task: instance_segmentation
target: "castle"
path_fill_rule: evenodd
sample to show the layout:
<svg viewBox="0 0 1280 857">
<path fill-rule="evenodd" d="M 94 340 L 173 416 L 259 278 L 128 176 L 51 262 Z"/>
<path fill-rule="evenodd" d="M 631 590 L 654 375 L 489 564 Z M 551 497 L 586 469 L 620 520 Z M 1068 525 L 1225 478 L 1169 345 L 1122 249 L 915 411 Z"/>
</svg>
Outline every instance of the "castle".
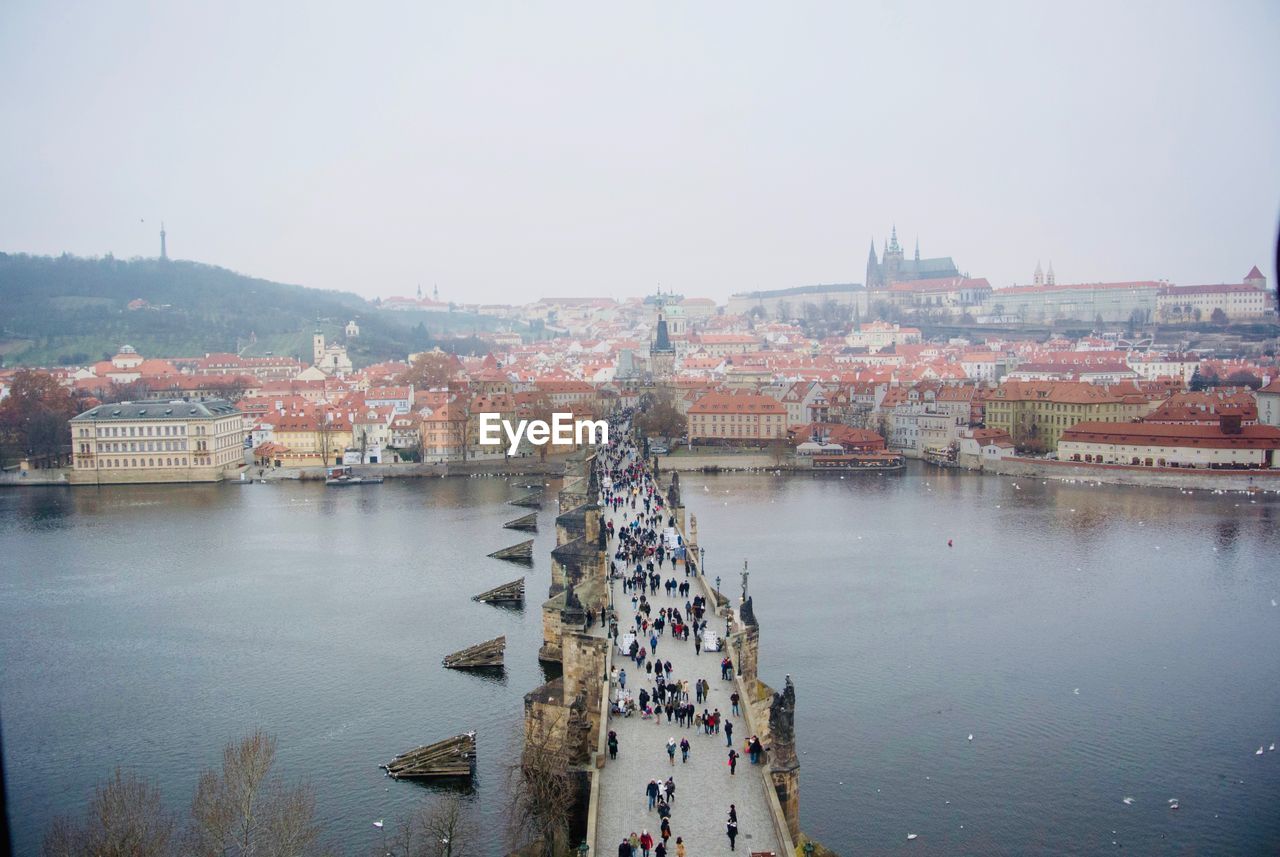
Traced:
<svg viewBox="0 0 1280 857">
<path fill-rule="evenodd" d="M 865 285 L 868 290 L 886 289 L 894 283 L 943 278 L 961 276 L 951 257 L 921 259 L 917 240 L 913 259 L 907 260 L 897 238 L 895 225 L 892 230 L 891 238 L 885 243 L 883 253 L 878 261 L 873 239 L 867 264 Z"/>
</svg>

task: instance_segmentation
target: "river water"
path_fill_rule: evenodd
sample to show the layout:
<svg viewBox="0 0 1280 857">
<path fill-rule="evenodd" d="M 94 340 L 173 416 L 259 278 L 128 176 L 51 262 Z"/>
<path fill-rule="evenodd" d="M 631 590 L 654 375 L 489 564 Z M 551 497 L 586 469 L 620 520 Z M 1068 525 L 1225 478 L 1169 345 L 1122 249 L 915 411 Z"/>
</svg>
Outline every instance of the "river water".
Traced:
<svg viewBox="0 0 1280 857">
<path fill-rule="evenodd" d="M 788 671 L 797 684 L 803 827 L 841 853 L 978 854 L 1164 854 L 1268 854 L 1280 848 L 1280 752 L 1253 752 L 1280 739 L 1280 590 L 1280 499 L 1003 479 L 913 465 L 906 474 L 686 476 L 685 502 L 698 519 L 708 573 L 737 592 L 744 558 L 761 630 L 761 677 L 780 688 Z M 544 680 L 536 656 L 553 536 L 551 501 L 543 508 L 525 612 L 475 605 L 469 596 L 522 574 L 522 568 L 484 556 L 523 537 L 500 526 L 525 511 L 508 504 L 531 479 L 410 479 L 339 491 L 315 485 L 191 486 L 0 492 L 0 694 L 10 815 L 19 854 L 34 853 L 51 816 L 80 809 L 94 784 L 119 764 L 159 781 L 172 807 L 185 810 L 199 769 L 215 763 L 222 744 L 258 726 L 278 736 L 282 771 L 313 784 L 329 839 L 350 854 L 367 854 L 382 837 L 372 821 L 394 821 L 433 797 L 431 788 L 388 781 L 376 766 L 402 750 L 473 728 L 479 732 L 478 789 L 468 796 L 492 855 L 503 852 L 504 772 L 517 751 L 523 695 Z M 499 681 L 441 669 L 441 655 L 500 633 L 508 636 L 506 676 Z"/>
</svg>

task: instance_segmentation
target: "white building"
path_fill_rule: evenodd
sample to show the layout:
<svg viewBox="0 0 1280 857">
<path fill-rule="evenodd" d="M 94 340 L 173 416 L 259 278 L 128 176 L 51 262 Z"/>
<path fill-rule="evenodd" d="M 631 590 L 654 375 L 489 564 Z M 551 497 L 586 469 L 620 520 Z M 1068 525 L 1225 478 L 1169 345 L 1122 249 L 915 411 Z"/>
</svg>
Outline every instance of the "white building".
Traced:
<svg viewBox="0 0 1280 857">
<path fill-rule="evenodd" d="M 1260 424 L 1280 427 L 1280 379 L 1256 391 L 1255 396 L 1257 404 L 1257 417 Z"/>
<path fill-rule="evenodd" d="M 70 419 L 74 464 L 69 480 L 72 484 L 91 484 L 219 481 L 243 467 L 245 428 L 242 412 L 228 401 L 149 400 L 100 405 Z"/>
<path fill-rule="evenodd" d="M 1154 467 L 1230 469 L 1280 467 L 1280 428 L 1267 425 L 1241 425 L 1238 417 L 1233 421 L 1225 417 L 1220 424 L 1084 422 L 1066 429 L 1058 441 L 1057 450 L 1059 460 L 1089 463 Z"/>
</svg>

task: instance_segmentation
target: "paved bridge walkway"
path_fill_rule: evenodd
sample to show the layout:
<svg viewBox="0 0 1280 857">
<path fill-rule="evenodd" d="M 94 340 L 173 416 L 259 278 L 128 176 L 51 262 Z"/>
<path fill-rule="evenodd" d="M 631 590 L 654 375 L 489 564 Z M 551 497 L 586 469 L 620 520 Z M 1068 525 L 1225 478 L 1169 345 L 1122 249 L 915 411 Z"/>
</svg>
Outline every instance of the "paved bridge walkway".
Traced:
<svg viewBox="0 0 1280 857">
<path fill-rule="evenodd" d="M 669 630 L 658 638 L 656 656 L 671 662 L 673 679 L 690 681 L 690 701 L 697 703 L 692 684 L 701 677 L 710 682 L 710 698 L 695 710 L 719 710 L 726 721 L 734 724 L 733 745 L 740 755 L 735 775 L 730 775 L 725 733 L 705 735 L 701 728 L 681 726 L 663 716 L 645 721 L 638 712 L 629 717 L 612 716 L 606 728 L 617 732 L 619 747 L 617 760 L 606 760 L 600 780 L 596 846 L 598 857 L 615 857 L 622 839 L 646 829 L 660 843 L 658 812 L 648 809 L 646 787 L 650 780 L 673 777 L 676 789 L 671 808 L 671 838 L 667 843 L 668 855 L 676 856 L 676 837 L 683 838 L 687 857 L 709 857 L 765 851 L 783 854 L 776 837 L 760 769 L 751 765 L 743 744 L 749 736 L 745 719 L 732 714 L 730 699 L 736 683 L 721 679 L 720 664 L 723 653 L 705 651 L 696 656 L 692 634 L 686 642 L 673 639 Z M 626 688 L 637 694 L 644 686 L 653 694 L 653 679 L 614 647 L 613 665 L 627 672 Z M 633 590 L 623 594 L 620 580 L 613 591 L 621 630 L 634 629 Z M 655 594 L 647 594 L 655 616 L 661 607 L 676 607 L 685 614 L 685 597 L 667 597 L 661 585 Z M 678 747 L 673 766 L 669 761 L 665 746 L 670 738 L 687 738 L 692 746 L 687 763 L 682 763 Z M 730 804 L 735 805 L 738 819 L 736 850 L 731 852 L 725 828 Z M 618 529 L 625 525 L 624 513 L 635 515 L 626 508 L 605 513 Z M 685 580 L 683 562 L 673 573 L 669 561 L 663 570 L 664 579 Z M 708 627 L 724 636 L 724 620 L 711 615 Z M 699 583 L 691 576 L 694 585 L 690 596 L 703 593 Z M 617 549 L 616 540 L 610 540 L 610 558 Z M 611 701 L 616 693 L 616 682 L 610 689 Z"/>
</svg>

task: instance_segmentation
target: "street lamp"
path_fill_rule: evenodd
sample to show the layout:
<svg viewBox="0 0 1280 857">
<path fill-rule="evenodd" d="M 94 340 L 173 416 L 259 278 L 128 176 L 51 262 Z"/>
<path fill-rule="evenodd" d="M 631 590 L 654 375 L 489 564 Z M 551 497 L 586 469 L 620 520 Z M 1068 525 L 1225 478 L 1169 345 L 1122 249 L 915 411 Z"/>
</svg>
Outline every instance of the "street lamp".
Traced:
<svg viewBox="0 0 1280 857">
<path fill-rule="evenodd" d="M 717 575 L 715 579 L 715 590 L 717 595 L 719 595 L 720 583 L 721 581 L 720 576 Z"/>
<path fill-rule="evenodd" d="M 699 547 L 700 559 L 698 573 L 701 574 L 705 572 L 705 547 Z"/>
</svg>

